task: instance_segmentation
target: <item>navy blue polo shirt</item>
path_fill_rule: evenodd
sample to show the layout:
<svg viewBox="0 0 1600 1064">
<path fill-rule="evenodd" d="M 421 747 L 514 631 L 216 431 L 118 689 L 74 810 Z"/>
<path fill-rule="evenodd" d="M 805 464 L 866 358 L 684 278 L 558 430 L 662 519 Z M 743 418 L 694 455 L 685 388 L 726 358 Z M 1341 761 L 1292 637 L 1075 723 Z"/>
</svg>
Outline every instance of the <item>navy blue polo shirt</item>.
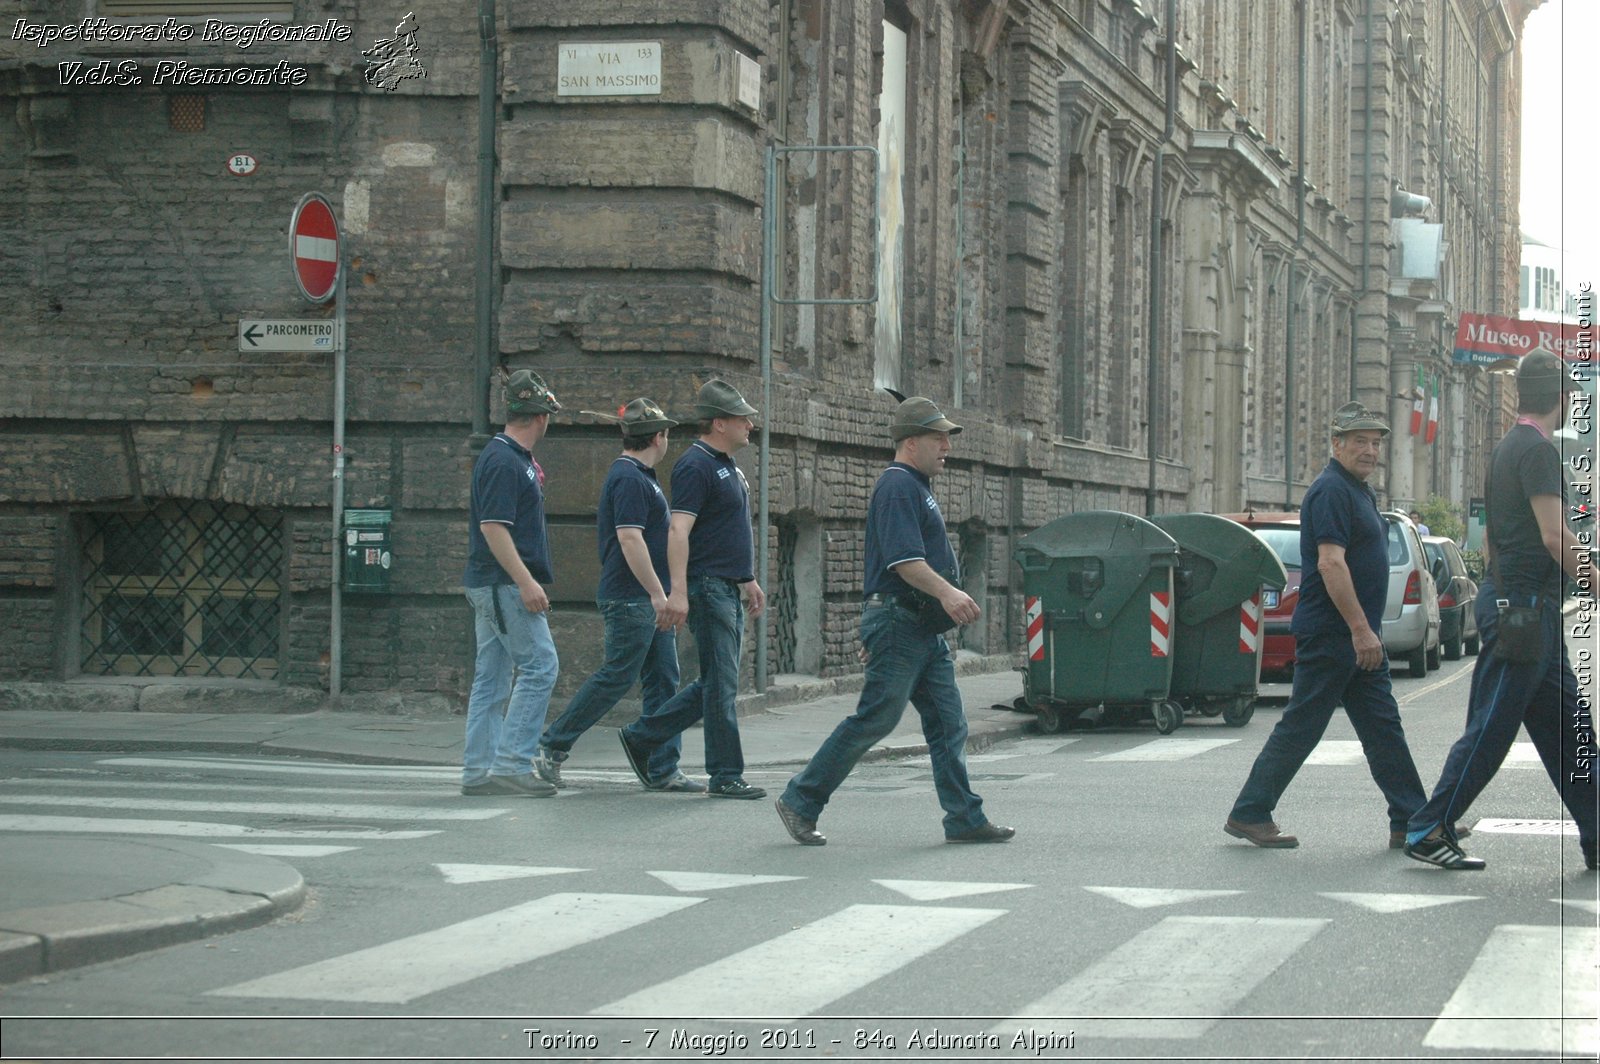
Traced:
<svg viewBox="0 0 1600 1064">
<path fill-rule="evenodd" d="M 1301 505 L 1301 555 L 1306 561 L 1299 599 L 1290 628 L 1295 635 L 1328 634 L 1350 634 L 1350 628 L 1331 599 L 1316 564 L 1319 543 L 1342 545 L 1357 599 L 1373 632 L 1379 633 L 1387 595 L 1389 574 L 1386 521 L 1378 510 L 1376 497 L 1370 486 L 1347 471 L 1337 460 L 1332 459 L 1306 492 Z"/>
<path fill-rule="evenodd" d="M 742 582 L 754 580 L 754 564 L 748 488 L 744 477 L 729 454 L 714 449 L 701 440 L 693 442 L 675 464 L 672 472 L 673 512 L 693 515 L 696 519 L 689 537 L 688 577 L 711 576 Z"/>
<path fill-rule="evenodd" d="M 649 598 L 649 593 L 634 575 L 622 550 L 616 533 L 618 529 L 633 528 L 641 531 L 653 569 L 664 590 L 670 592 L 667 552 L 669 520 L 668 504 L 652 468 L 626 454 L 614 460 L 602 488 L 597 515 L 597 532 L 601 571 L 597 596 L 601 600 Z"/>
<path fill-rule="evenodd" d="M 483 449 L 474 465 L 469 518 L 469 554 L 464 577 L 465 587 L 484 587 L 515 583 L 494 557 L 480 527 L 484 521 L 508 526 L 518 554 L 535 579 L 543 584 L 552 582 L 543 495 L 532 453 L 504 433 L 498 433 Z"/>
<path fill-rule="evenodd" d="M 880 476 L 874 487 L 867 513 L 864 590 L 866 594 L 903 594 L 912 588 L 892 570 L 893 566 L 907 561 L 922 560 L 947 579 L 957 575 L 955 558 L 950 546 L 942 514 L 932 493 L 929 477 L 907 464 L 894 461 Z"/>
</svg>

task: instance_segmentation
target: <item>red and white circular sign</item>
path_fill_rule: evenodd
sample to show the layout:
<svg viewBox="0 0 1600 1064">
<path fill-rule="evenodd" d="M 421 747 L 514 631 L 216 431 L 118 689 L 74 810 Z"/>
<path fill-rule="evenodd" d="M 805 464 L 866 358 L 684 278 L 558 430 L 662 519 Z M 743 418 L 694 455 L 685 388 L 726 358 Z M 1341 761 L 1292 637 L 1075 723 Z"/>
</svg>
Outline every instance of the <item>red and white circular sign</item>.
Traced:
<svg viewBox="0 0 1600 1064">
<path fill-rule="evenodd" d="M 320 194 L 313 192 L 305 195 L 295 207 L 290 226 L 290 246 L 292 269 L 297 286 L 306 299 L 314 303 L 324 303 L 334 295 L 340 271 L 340 236 L 338 224 L 331 203 Z"/>
</svg>

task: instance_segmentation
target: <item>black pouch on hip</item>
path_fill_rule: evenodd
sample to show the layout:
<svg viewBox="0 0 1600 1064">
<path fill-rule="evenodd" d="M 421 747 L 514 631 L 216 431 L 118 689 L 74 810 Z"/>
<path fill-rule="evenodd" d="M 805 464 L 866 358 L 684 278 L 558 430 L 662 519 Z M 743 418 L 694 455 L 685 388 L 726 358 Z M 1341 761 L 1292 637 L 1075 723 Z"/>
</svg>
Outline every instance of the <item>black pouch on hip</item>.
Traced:
<svg viewBox="0 0 1600 1064">
<path fill-rule="evenodd" d="M 914 610 L 920 627 L 930 634 L 942 634 L 957 627 L 957 622 L 952 619 L 939 600 L 913 587 L 907 597 L 911 606 Z M 954 573 L 940 573 L 943 577 L 955 587 L 961 587 Z"/>
<path fill-rule="evenodd" d="M 1542 653 L 1543 627 L 1540 608 L 1530 606 L 1512 606 L 1507 599 L 1499 599 L 1496 603 L 1498 614 L 1498 624 L 1494 657 L 1512 664 L 1533 664 L 1539 661 Z"/>
</svg>

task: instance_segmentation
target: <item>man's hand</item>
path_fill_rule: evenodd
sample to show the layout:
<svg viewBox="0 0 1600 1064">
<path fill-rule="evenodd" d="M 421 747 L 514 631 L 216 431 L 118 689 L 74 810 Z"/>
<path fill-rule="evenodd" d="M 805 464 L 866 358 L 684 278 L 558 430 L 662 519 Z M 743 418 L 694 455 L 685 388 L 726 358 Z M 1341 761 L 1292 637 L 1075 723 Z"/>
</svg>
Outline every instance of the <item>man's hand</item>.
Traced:
<svg viewBox="0 0 1600 1064">
<path fill-rule="evenodd" d="M 522 604 L 528 612 L 536 614 L 546 612 L 549 608 L 550 604 L 547 594 L 539 583 L 530 577 L 528 584 L 519 586 L 519 592 Z"/>
<path fill-rule="evenodd" d="M 1369 628 L 1351 633 L 1358 667 L 1365 671 L 1374 671 L 1381 667 L 1384 660 L 1384 648 L 1381 640 L 1376 633 Z"/>
<path fill-rule="evenodd" d="M 951 585 L 939 600 L 946 613 L 959 625 L 969 624 L 977 620 L 981 614 L 981 609 L 965 591 Z"/>
<path fill-rule="evenodd" d="M 741 585 L 746 611 L 751 618 L 757 617 L 765 610 L 766 598 L 764 592 L 757 581 L 751 580 Z"/>
<path fill-rule="evenodd" d="M 656 628 L 660 631 L 672 630 L 685 621 L 687 613 L 686 607 L 681 610 L 674 606 L 670 597 L 663 595 L 652 597 L 651 602 L 656 614 Z"/>
<path fill-rule="evenodd" d="M 673 622 L 674 626 L 681 625 L 686 620 L 689 610 L 687 592 L 676 587 L 667 597 L 667 612 L 669 616 L 678 618 Z"/>
</svg>

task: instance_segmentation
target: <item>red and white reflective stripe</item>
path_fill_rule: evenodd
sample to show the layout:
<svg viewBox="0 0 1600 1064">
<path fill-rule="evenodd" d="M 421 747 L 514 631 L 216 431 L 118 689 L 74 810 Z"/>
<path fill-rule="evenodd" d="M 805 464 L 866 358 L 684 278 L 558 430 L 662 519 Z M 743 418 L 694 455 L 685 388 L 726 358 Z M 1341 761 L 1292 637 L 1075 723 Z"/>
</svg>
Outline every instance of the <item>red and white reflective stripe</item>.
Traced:
<svg viewBox="0 0 1600 1064">
<path fill-rule="evenodd" d="M 1241 605 L 1241 618 L 1239 652 L 1245 654 L 1255 654 L 1259 645 L 1259 632 L 1261 616 L 1261 597 L 1259 592 Z"/>
<path fill-rule="evenodd" d="M 1168 656 L 1170 644 L 1170 593 L 1152 592 L 1150 609 L 1151 627 L 1151 657 L 1163 657 Z"/>
<path fill-rule="evenodd" d="M 1025 622 L 1029 660 L 1041 662 L 1044 658 L 1043 619 L 1040 598 L 1028 596 L 1025 600 Z"/>
</svg>

